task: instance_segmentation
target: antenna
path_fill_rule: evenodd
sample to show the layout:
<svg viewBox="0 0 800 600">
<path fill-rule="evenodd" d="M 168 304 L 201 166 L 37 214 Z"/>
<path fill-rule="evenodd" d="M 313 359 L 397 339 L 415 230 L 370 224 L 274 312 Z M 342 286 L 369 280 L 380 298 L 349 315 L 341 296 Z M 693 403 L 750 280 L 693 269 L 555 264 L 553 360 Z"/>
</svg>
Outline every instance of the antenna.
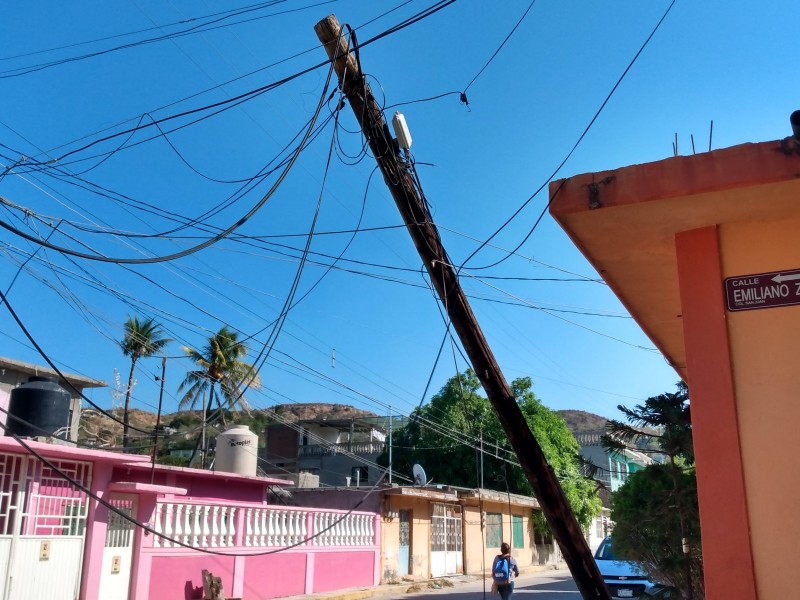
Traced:
<svg viewBox="0 0 800 600">
<path fill-rule="evenodd" d="M 414 464 L 412 467 L 413 478 L 414 480 L 414 485 L 421 486 L 425 486 L 427 483 L 427 478 L 424 468 L 419 464 Z"/>
</svg>

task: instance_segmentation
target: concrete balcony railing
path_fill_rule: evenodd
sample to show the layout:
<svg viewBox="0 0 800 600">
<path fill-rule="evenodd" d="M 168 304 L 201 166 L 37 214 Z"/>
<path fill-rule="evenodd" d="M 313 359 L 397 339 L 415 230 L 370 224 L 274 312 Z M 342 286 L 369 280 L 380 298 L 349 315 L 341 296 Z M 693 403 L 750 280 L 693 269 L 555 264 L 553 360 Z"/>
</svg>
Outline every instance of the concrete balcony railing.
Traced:
<svg viewBox="0 0 800 600">
<path fill-rule="evenodd" d="M 370 442 L 357 442 L 336 444 L 316 445 L 307 445 L 298 447 L 298 457 L 329 456 L 335 455 L 338 453 L 344 453 L 360 455 L 377 455 L 381 453 L 385 446 L 385 442 L 376 441 Z"/>
</svg>

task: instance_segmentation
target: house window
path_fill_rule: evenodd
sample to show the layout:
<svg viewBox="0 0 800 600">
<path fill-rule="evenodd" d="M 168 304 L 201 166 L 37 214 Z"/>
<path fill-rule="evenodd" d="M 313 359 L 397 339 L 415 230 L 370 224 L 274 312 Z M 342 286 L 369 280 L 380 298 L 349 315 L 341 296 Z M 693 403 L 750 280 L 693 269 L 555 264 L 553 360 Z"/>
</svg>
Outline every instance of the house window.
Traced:
<svg viewBox="0 0 800 600">
<path fill-rule="evenodd" d="M 524 540 L 523 519 L 522 515 L 512 515 L 512 548 L 524 548 Z"/>
<path fill-rule="evenodd" d="M 359 466 L 357 467 L 352 467 L 351 472 L 352 482 L 353 484 L 366 483 L 368 480 L 368 467 L 364 466 Z"/>
<path fill-rule="evenodd" d="M 486 520 L 485 543 L 487 548 L 498 548 L 502 542 L 502 514 L 498 513 L 486 513 Z"/>
<path fill-rule="evenodd" d="M 600 538 L 604 537 L 603 524 L 602 518 L 597 517 L 595 521 L 596 525 L 596 536 Z"/>
</svg>

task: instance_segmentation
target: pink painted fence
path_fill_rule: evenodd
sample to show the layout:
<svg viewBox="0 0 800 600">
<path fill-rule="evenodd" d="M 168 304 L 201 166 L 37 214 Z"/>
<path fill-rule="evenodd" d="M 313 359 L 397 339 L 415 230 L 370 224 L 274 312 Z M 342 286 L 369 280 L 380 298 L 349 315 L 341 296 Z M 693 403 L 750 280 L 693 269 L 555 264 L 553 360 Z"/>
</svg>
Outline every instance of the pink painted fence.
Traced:
<svg viewBox="0 0 800 600">
<path fill-rule="evenodd" d="M 151 528 L 167 537 L 142 535 L 134 588 L 136 598 L 154 600 L 202 598 L 202 570 L 206 569 L 222 579 L 226 597 L 258 600 L 378 584 L 379 578 L 379 517 L 373 513 L 229 503 L 223 504 L 163 500 L 156 503 L 150 521 Z"/>
</svg>

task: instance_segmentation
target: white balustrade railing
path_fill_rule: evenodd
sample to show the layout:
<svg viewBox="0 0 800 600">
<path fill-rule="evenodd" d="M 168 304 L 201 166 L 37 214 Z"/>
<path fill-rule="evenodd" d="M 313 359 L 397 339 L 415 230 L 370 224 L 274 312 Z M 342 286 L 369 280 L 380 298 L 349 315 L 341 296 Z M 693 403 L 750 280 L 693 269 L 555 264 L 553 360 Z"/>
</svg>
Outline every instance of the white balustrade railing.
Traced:
<svg viewBox="0 0 800 600">
<path fill-rule="evenodd" d="M 258 547 L 282 547 L 300 545 L 304 543 L 308 534 L 306 524 L 308 512 L 304 510 L 295 510 L 262 507 L 246 509 L 244 526 L 245 530 L 243 541 L 245 546 Z"/>
<path fill-rule="evenodd" d="M 316 546 L 369 546 L 375 544 L 375 516 L 371 514 L 284 507 L 211 505 L 174 502 L 158 502 L 152 521 L 152 527 L 159 535 L 154 536 L 153 546 L 157 548 L 172 548 L 184 546 L 199 548 L 243 546 L 255 548 L 264 547 L 285 547 L 310 544 Z"/>
<path fill-rule="evenodd" d="M 374 538 L 374 520 L 372 515 L 366 514 L 331 513 L 325 512 L 323 513 L 315 513 L 313 527 L 316 534 L 312 541 L 312 545 L 323 546 L 357 546 L 372 545 Z"/>
<path fill-rule="evenodd" d="M 152 525 L 157 534 L 154 538 L 154 547 L 227 547 L 235 545 L 237 511 L 239 507 L 219 506 L 165 502 L 157 504 Z"/>
</svg>

